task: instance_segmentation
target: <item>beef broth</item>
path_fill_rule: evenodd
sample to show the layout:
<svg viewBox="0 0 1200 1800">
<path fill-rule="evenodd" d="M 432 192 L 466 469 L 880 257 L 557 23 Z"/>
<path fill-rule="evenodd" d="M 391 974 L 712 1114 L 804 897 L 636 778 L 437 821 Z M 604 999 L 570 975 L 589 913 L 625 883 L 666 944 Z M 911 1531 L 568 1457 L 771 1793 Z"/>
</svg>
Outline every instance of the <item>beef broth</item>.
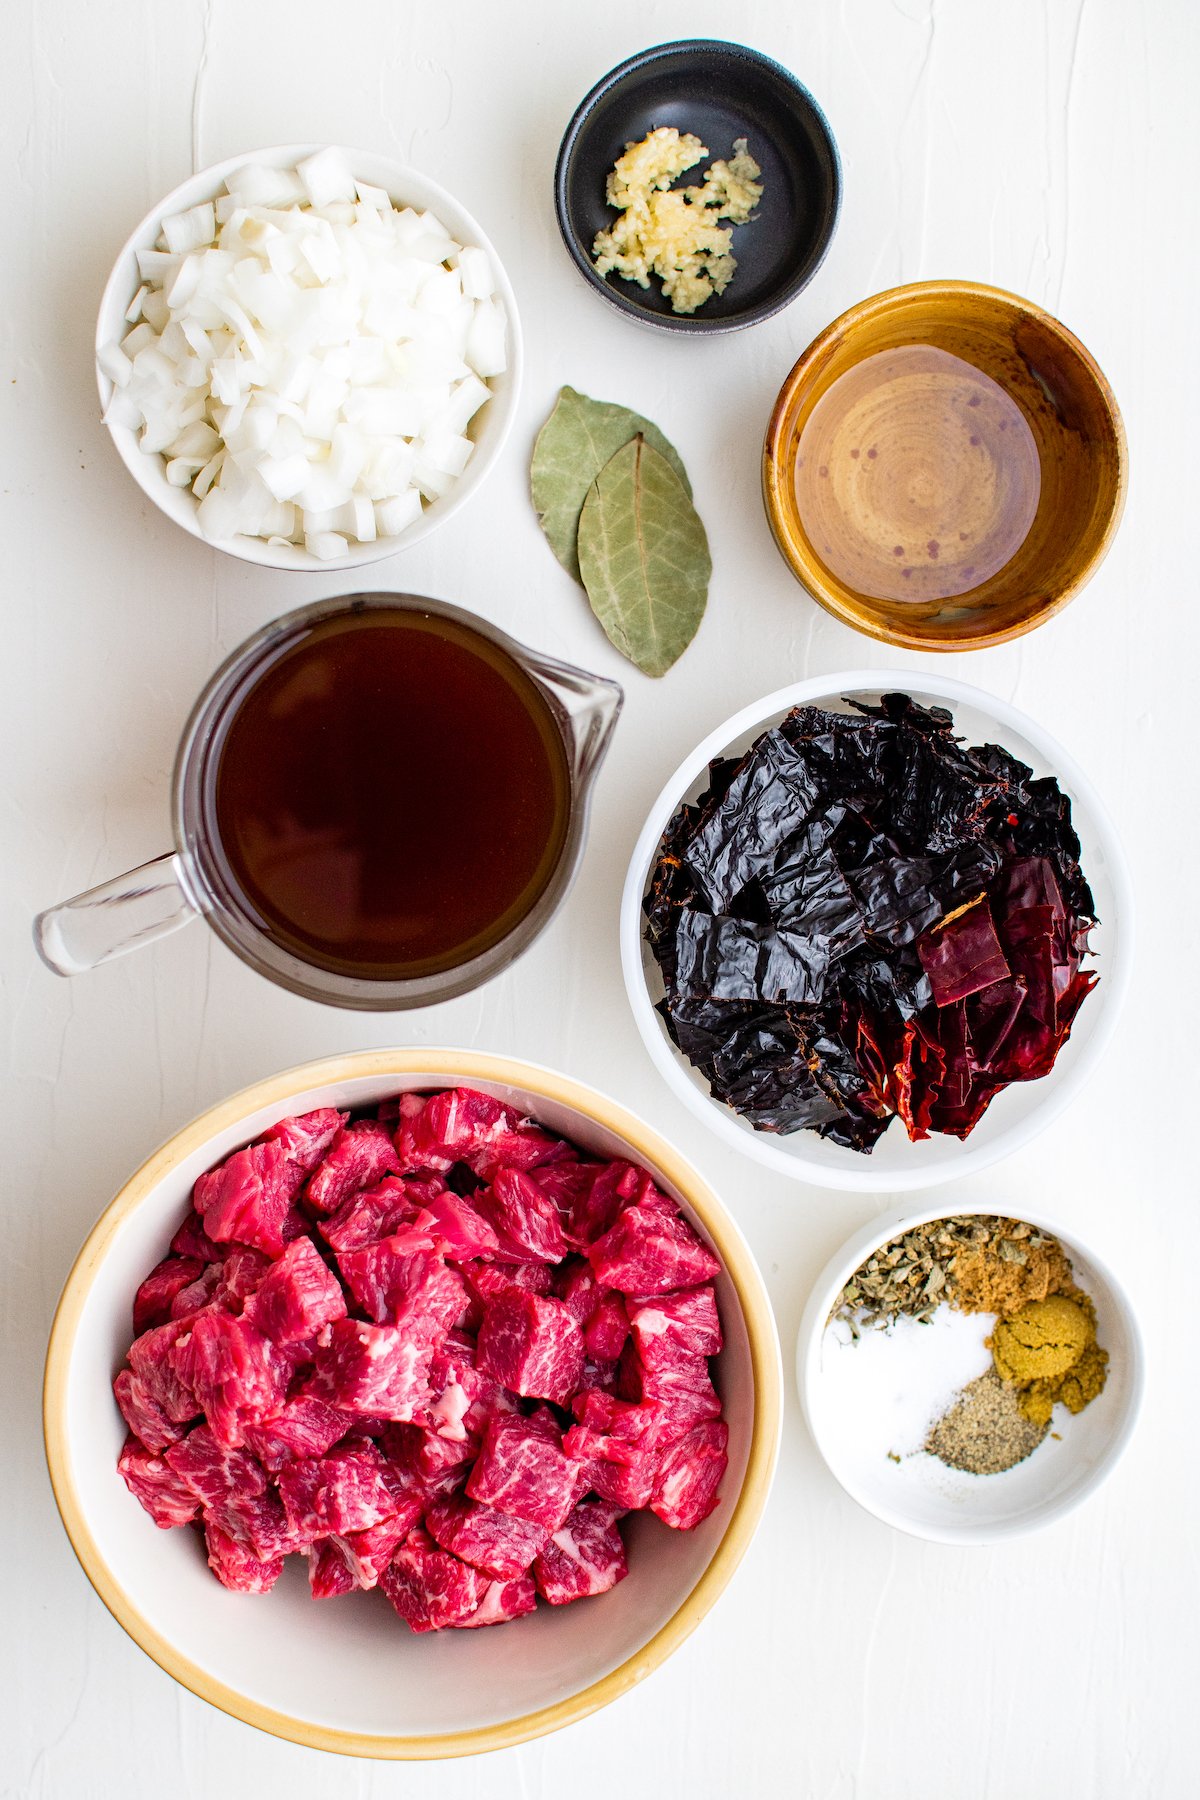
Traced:
<svg viewBox="0 0 1200 1800">
<path fill-rule="evenodd" d="M 571 783 L 561 732 L 542 692 L 506 651 L 459 622 L 431 612 L 370 606 L 318 622 L 264 665 L 231 714 L 215 760 L 214 811 L 219 860 L 236 900 L 274 940 L 311 965 L 367 979 L 404 979 L 455 968 L 497 943 L 532 909 L 554 874 L 566 841 Z"/>
</svg>

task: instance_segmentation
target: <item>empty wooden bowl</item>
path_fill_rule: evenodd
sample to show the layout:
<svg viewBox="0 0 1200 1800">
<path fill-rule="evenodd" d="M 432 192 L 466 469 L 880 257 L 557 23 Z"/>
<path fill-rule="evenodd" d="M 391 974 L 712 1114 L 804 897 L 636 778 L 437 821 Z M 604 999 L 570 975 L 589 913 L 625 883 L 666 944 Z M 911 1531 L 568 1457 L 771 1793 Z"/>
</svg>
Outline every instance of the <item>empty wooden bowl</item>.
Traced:
<svg viewBox="0 0 1200 1800">
<path fill-rule="evenodd" d="M 1127 455 L 1123 426 L 1111 388 L 1085 347 L 1053 317 L 1009 292 L 966 282 L 926 282 L 883 292 L 846 312 L 810 345 L 789 374 L 778 397 L 764 444 L 763 485 L 767 516 L 784 559 L 814 598 L 841 620 L 882 641 L 920 650 L 958 650 L 992 646 L 1030 630 L 1064 606 L 1092 576 L 1116 532 L 1124 502 Z"/>
</svg>

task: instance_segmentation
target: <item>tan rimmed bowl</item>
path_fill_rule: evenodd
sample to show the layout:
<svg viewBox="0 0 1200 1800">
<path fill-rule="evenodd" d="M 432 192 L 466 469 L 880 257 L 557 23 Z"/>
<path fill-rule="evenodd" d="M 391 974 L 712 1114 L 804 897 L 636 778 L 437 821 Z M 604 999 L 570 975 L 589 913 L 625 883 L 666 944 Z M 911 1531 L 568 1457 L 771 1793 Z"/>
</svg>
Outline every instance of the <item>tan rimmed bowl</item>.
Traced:
<svg viewBox="0 0 1200 1800">
<path fill-rule="evenodd" d="M 724 1589 L 753 1536 L 768 1495 L 781 1436 L 782 1376 L 778 1335 L 761 1277 L 741 1234 L 714 1194 L 681 1156 L 631 1113 L 590 1088 L 537 1066 L 467 1051 L 397 1050 L 349 1054 L 275 1075 L 215 1106 L 175 1135 L 131 1177 L 101 1217 L 71 1270 L 52 1328 L 45 1376 L 44 1421 L 49 1474 L 63 1522 L 84 1571 L 113 1616 L 150 1657 L 191 1691 L 244 1722 L 312 1748 L 382 1759 L 438 1758 L 500 1748 L 555 1730 L 596 1710 L 642 1680 L 690 1634 Z M 125 1489 L 114 1467 L 125 1432 L 109 1388 L 130 1341 L 129 1306 L 140 1277 L 163 1255 L 198 1174 L 282 1116 L 324 1105 L 363 1106 L 405 1089 L 433 1089 L 467 1083 L 512 1103 L 601 1156 L 626 1156 L 646 1166 L 713 1246 L 725 1267 L 716 1287 L 727 1343 L 715 1367 L 730 1432 L 730 1464 L 717 1510 L 692 1533 L 671 1532 L 649 1514 L 632 1515 L 626 1528 L 631 1573 L 613 1592 L 585 1604 L 539 1611 L 506 1627 L 412 1636 L 378 1592 L 313 1603 L 298 1557 L 268 1597 L 231 1595 L 214 1581 L 192 1532 L 158 1530 Z"/>
<path fill-rule="evenodd" d="M 1029 302 L 997 288 L 961 281 L 932 281 L 888 290 L 856 305 L 831 324 L 804 352 L 783 383 L 767 430 L 761 468 L 765 508 L 779 550 L 798 581 L 834 616 L 879 641 L 927 652 L 994 646 L 1031 630 L 1065 606 L 1091 577 L 1106 553 L 1120 521 L 1128 478 L 1124 428 L 1111 388 L 1090 353 L 1058 320 Z M 802 433 L 835 383 L 857 388 L 850 424 L 837 438 L 822 432 L 821 414 L 812 437 L 835 452 L 822 460 L 803 517 L 797 493 Z M 917 374 L 903 356 L 917 346 L 956 359 L 967 379 L 956 384 L 945 368 Z M 950 597 L 904 598 L 906 571 L 909 590 L 931 592 L 936 577 Z"/>
</svg>

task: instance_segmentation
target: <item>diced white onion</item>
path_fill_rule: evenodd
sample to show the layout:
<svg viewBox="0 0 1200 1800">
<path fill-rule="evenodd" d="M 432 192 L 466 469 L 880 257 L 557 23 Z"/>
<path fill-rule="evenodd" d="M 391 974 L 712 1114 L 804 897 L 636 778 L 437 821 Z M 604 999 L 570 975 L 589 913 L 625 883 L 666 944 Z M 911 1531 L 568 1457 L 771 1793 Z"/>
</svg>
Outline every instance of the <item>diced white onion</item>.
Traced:
<svg viewBox="0 0 1200 1800">
<path fill-rule="evenodd" d="M 307 551 L 322 561 L 332 560 L 345 555 L 349 547 L 347 538 L 335 532 L 306 533 L 304 541 Z"/>
<path fill-rule="evenodd" d="M 110 343 L 101 347 L 97 353 L 97 360 L 101 368 L 117 388 L 123 388 L 128 384 L 133 373 L 132 363 L 123 349 L 115 343 Z"/>
<path fill-rule="evenodd" d="M 458 257 L 458 266 L 462 281 L 463 293 L 472 299 L 487 299 L 494 293 L 494 283 L 490 263 L 486 253 L 475 247 L 464 247 Z"/>
<path fill-rule="evenodd" d="M 379 536 L 396 537 L 419 517 L 422 509 L 421 498 L 415 487 L 410 487 L 404 493 L 376 502 L 374 509 Z"/>
<path fill-rule="evenodd" d="M 342 557 L 353 544 L 401 534 L 463 474 L 474 448 L 467 426 L 492 394 L 488 382 L 506 369 L 507 322 L 487 252 L 459 244 L 434 214 L 394 206 L 384 190 L 356 180 L 340 152 L 327 148 L 288 171 L 247 164 L 230 175 L 224 194 L 164 219 L 157 248 L 137 252 L 141 284 L 125 314 L 131 330 L 98 352 L 98 364 L 115 386 L 106 421 L 138 432 L 143 450 L 163 456 L 169 484 L 192 489 L 204 534 L 219 541 L 241 533 L 303 547 L 322 562 Z"/>
<path fill-rule="evenodd" d="M 356 186 L 352 175 L 341 154 L 331 147 L 322 150 L 300 163 L 296 171 L 313 207 L 319 209 L 341 201 L 353 201 L 356 195 Z"/>
<path fill-rule="evenodd" d="M 180 214 L 167 216 L 162 223 L 162 232 L 168 251 L 177 254 L 188 252 L 211 241 L 215 233 L 215 219 L 213 203 L 204 202 Z"/>
</svg>

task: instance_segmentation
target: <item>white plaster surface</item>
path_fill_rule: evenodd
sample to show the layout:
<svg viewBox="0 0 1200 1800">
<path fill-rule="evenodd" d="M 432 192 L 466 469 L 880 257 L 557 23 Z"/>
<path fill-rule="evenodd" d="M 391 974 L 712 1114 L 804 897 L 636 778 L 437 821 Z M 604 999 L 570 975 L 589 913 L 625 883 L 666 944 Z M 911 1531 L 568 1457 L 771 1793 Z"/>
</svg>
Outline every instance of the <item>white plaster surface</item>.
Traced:
<svg viewBox="0 0 1200 1800">
<path fill-rule="evenodd" d="M 605 4 L 278 0 L 9 0 L 0 63 L 3 662 L 3 1129 L 0 1795 L 32 1800 L 199 1800 L 278 1794 L 297 1800 L 521 1800 L 757 1796 L 822 1800 L 1185 1800 L 1200 1790 L 1195 1711 L 1198 1641 L 1196 1341 L 1197 837 L 1195 824 L 1197 287 L 1195 102 L 1200 18 L 1190 0 L 761 0 Z M 1141 955 L 1122 1033 L 1089 1092 L 1037 1143 L 953 1197 L 1043 1205 L 1071 1223 L 1126 1280 L 1147 1331 L 1151 1378 L 1140 1433 L 1103 1493 L 1045 1534 L 993 1549 L 948 1550 L 900 1536 L 856 1509 L 818 1460 L 790 1393 L 780 1474 L 761 1531 L 733 1586 L 701 1629 L 641 1690 L 560 1736 L 469 1763 L 396 1767 L 334 1759 L 258 1735 L 179 1689 L 124 1636 L 85 1583 L 58 1522 L 42 1462 L 38 1386 L 52 1307 L 80 1240 L 112 1192 L 152 1147 L 204 1106 L 264 1073 L 322 1053 L 371 1045 L 467 1043 L 557 1065 L 629 1102 L 690 1152 L 735 1211 L 764 1267 L 789 1358 L 808 1284 L 836 1245 L 889 1199 L 819 1192 L 758 1170 L 701 1128 L 656 1078 L 635 1030 L 618 973 L 616 909 L 625 864 L 648 804 L 692 744 L 723 717 L 789 678 L 898 659 L 826 617 L 796 586 L 772 546 L 758 497 L 758 447 L 778 384 L 802 347 L 846 305 L 887 285 L 934 275 L 973 277 L 1018 290 L 1059 314 L 1095 352 L 1124 407 L 1133 467 L 1127 515 L 1108 561 L 1075 605 L 1028 639 L 945 665 L 1042 719 L 1092 773 L 1123 831 L 1138 891 Z M 626 681 L 628 704 L 601 784 L 584 871 L 566 909 L 519 967 L 477 994 L 426 1013 L 376 1017 L 330 1011 L 272 990 L 200 927 L 68 984 L 36 963 L 28 928 L 35 910 L 165 849 L 171 753 L 195 692 L 226 651 L 282 609 L 346 589 L 345 577 L 271 574 L 211 552 L 160 517 L 123 471 L 98 420 L 91 354 L 94 309 L 116 247 L 144 210 L 192 169 L 247 148 L 300 139 L 343 141 L 412 160 L 457 193 L 491 233 L 517 284 L 530 358 L 521 415 L 503 462 L 461 518 L 364 579 L 460 601 L 542 648 Z M 693 33 L 736 36 L 790 63 L 827 109 L 845 160 L 843 220 L 826 265 L 790 310 L 743 335 L 680 341 L 635 329 L 589 294 L 559 244 L 550 194 L 557 140 L 578 98 L 615 62 L 650 43 Z M 661 424 L 685 455 L 715 555 L 709 614 L 694 647 L 661 684 L 623 666 L 542 543 L 526 494 L 529 444 L 561 383 L 637 406 Z"/>
</svg>

